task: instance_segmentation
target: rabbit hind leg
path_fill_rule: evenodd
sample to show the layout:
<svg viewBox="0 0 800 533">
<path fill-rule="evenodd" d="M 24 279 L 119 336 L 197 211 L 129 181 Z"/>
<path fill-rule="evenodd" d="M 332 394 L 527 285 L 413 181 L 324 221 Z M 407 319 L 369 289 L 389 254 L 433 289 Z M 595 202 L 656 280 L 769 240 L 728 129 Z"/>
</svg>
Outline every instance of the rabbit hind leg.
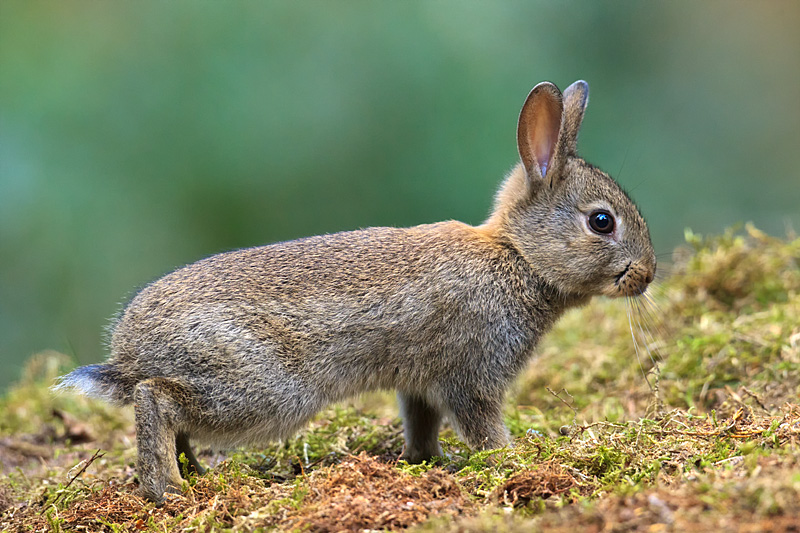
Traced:
<svg viewBox="0 0 800 533">
<path fill-rule="evenodd" d="M 178 437 L 181 433 L 178 429 L 186 424 L 186 406 L 191 404 L 191 398 L 181 384 L 174 380 L 163 378 L 153 378 L 138 383 L 134 391 L 134 402 L 137 448 L 137 472 L 140 484 L 138 494 L 157 503 L 163 502 L 164 491 L 180 492 L 182 481 L 178 464 L 176 458 L 178 454 L 177 445 Z M 186 452 L 185 447 L 181 451 Z"/>
</svg>

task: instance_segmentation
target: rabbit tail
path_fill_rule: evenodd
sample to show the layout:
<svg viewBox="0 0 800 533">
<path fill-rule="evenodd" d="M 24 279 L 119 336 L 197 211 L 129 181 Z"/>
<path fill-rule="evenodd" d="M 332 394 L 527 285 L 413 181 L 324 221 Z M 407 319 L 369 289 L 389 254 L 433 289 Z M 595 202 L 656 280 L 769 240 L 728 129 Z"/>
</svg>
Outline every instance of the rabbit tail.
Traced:
<svg viewBox="0 0 800 533">
<path fill-rule="evenodd" d="M 97 364 L 79 367 L 63 377 L 53 386 L 53 390 L 57 392 L 73 389 L 87 396 L 102 399 L 114 404 L 121 405 L 132 402 L 132 394 L 123 385 L 124 381 L 120 372 L 110 364 Z"/>
</svg>

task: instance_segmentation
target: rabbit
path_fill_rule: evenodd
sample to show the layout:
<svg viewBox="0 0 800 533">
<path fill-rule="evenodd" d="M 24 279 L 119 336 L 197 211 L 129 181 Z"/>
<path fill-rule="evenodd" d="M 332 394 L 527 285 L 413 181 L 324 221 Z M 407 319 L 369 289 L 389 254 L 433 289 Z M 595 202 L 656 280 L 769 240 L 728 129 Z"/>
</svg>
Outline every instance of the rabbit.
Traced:
<svg viewBox="0 0 800 533">
<path fill-rule="evenodd" d="M 204 472 L 190 447 L 190 440 L 226 448 L 288 438 L 328 404 L 371 390 L 397 390 L 406 444 L 400 457 L 416 464 L 442 454 L 437 435 L 445 416 L 469 446 L 479 449 L 500 449 L 511 440 L 502 418 L 506 391 L 529 360 L 538 341 L 567 309 L 587 303 L 594 296 L 635 296 L 645 291 L 655 274 L 656 262 L 646 223 L 631 200 L 613 179 L 576 155 L 577 136 L 588 101 L 588 83 L 578 80 L 562 93 L 549 81 L 534 86 L 522 107 L 516 130 L 520 161 L 503 182 L 488 220 L 476 227 L 452 220 L 408 228 L 378 227 L 311 237 L 214 255 L 167 274 L 136 294 L 113 325 L 107 363 L 80 367 L 62 378 L 56 389 L 72 388 L 117 404 L 134 404 L 139 495 L 160 503 L 166 491 L 180 492 L 181 475 L 176 456 L 183 452 L 193 470 Z"/>
</svg>

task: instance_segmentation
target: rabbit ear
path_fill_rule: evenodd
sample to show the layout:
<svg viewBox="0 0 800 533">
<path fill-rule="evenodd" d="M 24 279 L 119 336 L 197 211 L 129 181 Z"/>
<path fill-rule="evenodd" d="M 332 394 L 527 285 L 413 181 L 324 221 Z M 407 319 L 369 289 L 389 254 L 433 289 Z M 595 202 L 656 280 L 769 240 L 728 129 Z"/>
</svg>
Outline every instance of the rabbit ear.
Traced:
<svg viewBox="0 0 800 533">
<path fill-rule="evenodd" d="M 554 175 L 557 171 L 556 167 L 557 159 L 557 146 L 561 127 L 563 106 L 561 93 L 555 85 L 549 82 L 542 82 L 534 87 L 528 96 L 521 110 L 518 123 L 517 136 L 518 151 L 527 174 L 531 182 L 535 177 L 544 178 Z"/>
<path fill-rule="evenodd" d="M 568 87 L 563 94 L 564 111 L 563 138 L 564 148 L 568 154 L 575 154 L 576 152 L 578 134 L 588 101 L 589 87 L 587 83 L 582 80 L 578 80 Z"/>
</svg>

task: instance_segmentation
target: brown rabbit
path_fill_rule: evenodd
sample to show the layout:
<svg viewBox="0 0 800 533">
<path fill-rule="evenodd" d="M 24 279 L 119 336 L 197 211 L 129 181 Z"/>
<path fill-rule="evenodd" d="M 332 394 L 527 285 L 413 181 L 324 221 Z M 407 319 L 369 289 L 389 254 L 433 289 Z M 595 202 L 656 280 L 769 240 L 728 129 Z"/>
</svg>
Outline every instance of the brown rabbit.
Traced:
<svg viewBox="0 0 800 533">
<path fill-rule="evenodd" d="M 150 284 L 134 297 L 112 329 L 111 357 L 105 364 L 80 367 L 63 378 L 57 388 L 72 387 L 119 404 L 135 403 L 140 493 L 155 502 L 182 485 L 176 454 L 184 453 L 196 471 L 203 471 L 189 447 L 190 439 L 224 447 L 287 438 L 328 404 L 374 389 L 397 389 L 405 425 L 405 459 L 415 463 L 441 454 L 437 432 L 446 415 L 469 445 L 488 450 L 506 445 L 510 437 L 501 417 L 506 390 L 525 365 L 537 343 L 566 309 L 586 303 L 593 295 L 630 296 L 642 293 L 654 277 L 656 262 L 645 221 L 620 187 L 606 174 L 576 156 L 576 141 L 588 98 L 588 84 L 578 80 L 562 94 L 553 83 L 541 83 L 530 92 L 518 118 L 517 141 L 521 162 L 504 181 L 489 219 L 478 228 L 454 221 L 407 228 L 376 228 L 312 237 L 216 255 L 179 269 Z"/>
</svg>

